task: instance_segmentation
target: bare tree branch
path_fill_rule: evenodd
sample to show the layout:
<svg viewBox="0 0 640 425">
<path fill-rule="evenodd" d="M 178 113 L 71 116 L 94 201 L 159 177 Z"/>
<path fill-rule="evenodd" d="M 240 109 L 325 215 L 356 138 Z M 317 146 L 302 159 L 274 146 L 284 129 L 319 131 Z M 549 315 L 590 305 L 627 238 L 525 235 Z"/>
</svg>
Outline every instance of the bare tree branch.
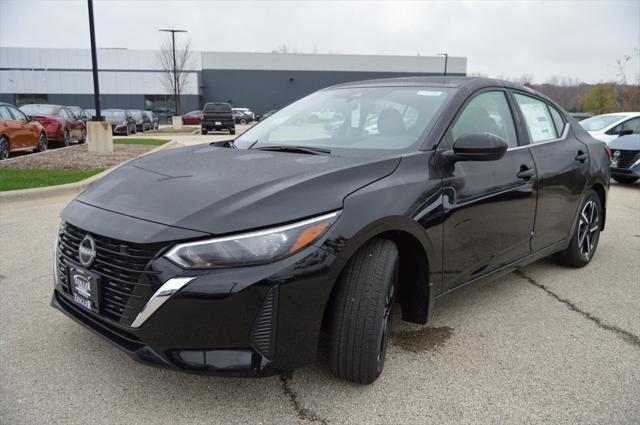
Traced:
<svg viewBox="0 0 640 425">
<path fill-rule="evenodd" d="M 187 40 L 182 47 L 176 46 L 176 57 L 175 76 L 174 69 L 172 45 L 171 38 L 165 39 L 160 50 L 156 54 L 160 69 L 162 70 L 161 80 L 168 94 L 174 95 L 175 92 L 182 93 L 187 86 L 188 82 L 189 70 L 192 64 L 191 61 L 192 53 L 190 40 Z"/>
</svg>

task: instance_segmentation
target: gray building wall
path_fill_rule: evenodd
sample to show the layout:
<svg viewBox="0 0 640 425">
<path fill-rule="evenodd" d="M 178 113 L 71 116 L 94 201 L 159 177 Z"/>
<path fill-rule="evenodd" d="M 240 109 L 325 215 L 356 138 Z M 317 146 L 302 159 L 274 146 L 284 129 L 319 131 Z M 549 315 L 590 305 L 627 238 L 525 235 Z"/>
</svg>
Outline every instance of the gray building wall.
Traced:
<svg viewBox="0 0 640 425">
<path fill-rule="evenodd" d="M 442 75 L 442 73 L 372 72 L 344 71 L 297 71 L 275 70 L 248 70 L 202 69 L 202 99 L 203 103 L 217 101 L 229 101 L 236 107 L 247 107 L 260 114 L 273 109 L 278 109 L 317 90 L 336 84 L 371 79 L 417 76 Z M 452 75 L 465 75 L 463 74 L 448 74 Z"/>
</svg>

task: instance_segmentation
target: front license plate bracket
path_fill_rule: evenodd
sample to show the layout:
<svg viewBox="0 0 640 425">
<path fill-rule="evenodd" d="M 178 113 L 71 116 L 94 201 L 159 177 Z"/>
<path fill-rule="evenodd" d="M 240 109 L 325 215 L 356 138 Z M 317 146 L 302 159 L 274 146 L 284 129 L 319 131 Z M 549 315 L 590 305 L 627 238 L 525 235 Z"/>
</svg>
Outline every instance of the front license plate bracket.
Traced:
<svg viewBox="0 0 640 425">
<path fill-rule="evenodd" d="M 86 309 L 87 309 L 99 314 L 100 308 L 100 277 L 96 274 L 79 266 L 69 265 L 68 278 L 71 294 L 74 301 L 79 305 Z"/>
</svg>

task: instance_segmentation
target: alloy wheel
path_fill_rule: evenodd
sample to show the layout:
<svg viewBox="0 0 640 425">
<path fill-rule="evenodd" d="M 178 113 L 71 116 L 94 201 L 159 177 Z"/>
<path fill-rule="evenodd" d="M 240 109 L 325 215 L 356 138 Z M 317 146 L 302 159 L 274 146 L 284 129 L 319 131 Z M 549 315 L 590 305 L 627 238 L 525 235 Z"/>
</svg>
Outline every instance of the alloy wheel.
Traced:
<svg viewBox="0 0 640 425">
<path fill-rule="evenodd" d="M 42 152 L 46 151 L 47 147 L 47 143 L 46 136 L 43 134 L 42 133 L 39 137 L 38 144 L 38 149 L 41 153 Z"/>
<path fill-rule="evenodd" d="M 381 323 L 379 342 L 377 357 L 377 370 L 379 374 L 384 366 L 385 356 L 389 338 L 389 334 L 391 329 L 391 325 L 392 309 L 395 301 L 395 297 L 397 277 L 397 269 L 393 277 L 386 290 L 385 299 L 385 304 L 383 312 L 383 319 Z"/>
<path fill-rule="evenodd" d="M 597 205 L 594 201 L 590 200 L 585 205 L 582 210 L 579 221 L 578 230 L 578 246 L 581 254 L 588 260 L 591 258 L 596 248 L 599 236 L 599 213 Z"/>
<path fill-rule="evenodd" d="M 3 138 L 0 139 L 0 158 L 1 160 L 8 159 L 9 157 L 9 149 L 10 151 L 9 143 L 7 139 L 3 137 Z"/>
</svg>

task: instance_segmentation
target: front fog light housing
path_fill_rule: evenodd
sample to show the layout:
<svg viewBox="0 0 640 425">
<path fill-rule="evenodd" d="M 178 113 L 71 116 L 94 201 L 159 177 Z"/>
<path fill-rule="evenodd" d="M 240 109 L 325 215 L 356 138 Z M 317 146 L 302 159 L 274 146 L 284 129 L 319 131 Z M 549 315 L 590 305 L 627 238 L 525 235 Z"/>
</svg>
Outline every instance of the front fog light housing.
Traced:
<svg viewBox="0 0 640 425">
<path fill-rule="evenodd" d="M 164 257 L 184 268 L 211 268 L 264 263 L 278 260 L 299 251 L 312 243 L 322 236 L 338 217 L 339 212 L 334 212 L 296 223 L 265 230 L 245 233 L 231 236 L 175 245 Z"/>
</svg>

